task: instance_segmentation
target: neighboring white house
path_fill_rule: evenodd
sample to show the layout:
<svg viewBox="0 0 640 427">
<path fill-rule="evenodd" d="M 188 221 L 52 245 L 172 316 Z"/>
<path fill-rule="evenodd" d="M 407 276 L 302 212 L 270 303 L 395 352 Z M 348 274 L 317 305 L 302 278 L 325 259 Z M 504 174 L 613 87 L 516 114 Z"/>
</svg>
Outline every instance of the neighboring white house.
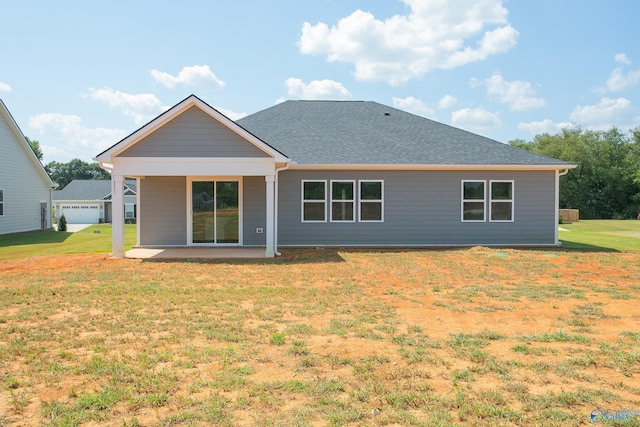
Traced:
<svg viewBox="0 0 640 427">
<path fill-rule="evenodd" d="M 56 219 L 64 214 L 67 224 L 86 224 L 109 223 L 112 217 L 111 206 L 111 180 L 89 180 L 75 179 L 60 190 L 53 191 L 53 201 Z M 124 189 L 124 216 L 126 222 L 135 222 L 136 214 L 136 180 L 127 180 Z"/>
<path fill-rule="evenodd" d="M 2 100 L 0 100 L 0 234 L 4 234 L 36 230 L 45 230 L 51 228 L 51 193 L 55 185 L 34 153 L 17 124 Z"/>
</svg>

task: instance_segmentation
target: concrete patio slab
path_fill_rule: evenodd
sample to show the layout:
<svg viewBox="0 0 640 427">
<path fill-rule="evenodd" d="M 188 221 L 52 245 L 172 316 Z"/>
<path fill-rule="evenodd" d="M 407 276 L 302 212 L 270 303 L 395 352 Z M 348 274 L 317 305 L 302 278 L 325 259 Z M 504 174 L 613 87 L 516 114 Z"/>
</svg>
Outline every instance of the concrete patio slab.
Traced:
<svg viewBox="0 0 640 427">
<path fill-rule="evenodd" d="M 137 247 L 125 252 L 125 258 L 144 259 L 213 259 L 236 258 L 265 258 L 265 248 L 184 248 L 147 248 Z"/>
</svg>

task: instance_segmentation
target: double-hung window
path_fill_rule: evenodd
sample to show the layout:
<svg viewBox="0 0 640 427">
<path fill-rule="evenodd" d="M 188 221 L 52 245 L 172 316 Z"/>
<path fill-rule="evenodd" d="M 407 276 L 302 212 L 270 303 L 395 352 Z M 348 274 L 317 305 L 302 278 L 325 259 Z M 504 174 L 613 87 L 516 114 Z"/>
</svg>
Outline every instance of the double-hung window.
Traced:
<svg viewBox="0 0 640 427">
<path fill-rule="evenodd" d="M 2 189 L 0 189 L 0 216 L 4 216 L 4 190 Z"/>
<path fill-rule="evenodd" d="M 485 221 L 485 181 L 467 180 L 469 181 L 462 181 L 462 221 L 467 222 L 481 222 Z"/>
<path fill-rule="evenodd" d="M 515 182 L 511 181 L 499 181 L 490 181 L 490 221 L 497 222 L 512 222 L 514 218 L 513 187 Z"/>
<path fill-rule="evenodd" d="M 326 222 L 326 181 L 320 180 L 302 180 L 302 222 Z"/>
<path fill-rule="evenodd" d="M 359 183 L 359 221 L 364 222 L 382 222 L 384 209 L 383 204 L 383 181 L 379 180 L 361 180 Z"/>
<path fill-rule="evenodd" d="M 354 192 L 355 181 L 331 181 L 331 222 L 351 222 L 355 221 L 354 211 L 355 199 L 355 190 Z"/>
</svg>

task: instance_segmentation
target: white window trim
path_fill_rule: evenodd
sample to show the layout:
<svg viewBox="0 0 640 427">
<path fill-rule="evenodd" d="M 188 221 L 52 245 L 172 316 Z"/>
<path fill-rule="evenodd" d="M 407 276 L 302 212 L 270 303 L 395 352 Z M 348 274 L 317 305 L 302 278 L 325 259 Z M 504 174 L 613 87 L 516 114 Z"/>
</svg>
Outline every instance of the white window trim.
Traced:
<svg viewBox="0 0 640 427">
<path fill-rule="evenodd" d="M 343 180 L 338 179 L 334 180 L 330 180 L 330 198 L 329 196 L 330 203 L 329 208 L 330 218 L 330 222 L 343 223 L 351 223 L 356 221 L 356 200 L 355 198 L 357 193 L 355 188 L 356 182 L 355 180 Z M 333 219 L 333 211 L 332 207 L 334 202 L 352 203 L 353 209 L 353 218 L 349 220 Z M 333 182 L 346 183 L 352 183 L 352 199 L 339 199 L 333 200 Z"/>
<path fill-rule="evenodd" d="M 312 179 L 310 180 L 301 180 L 301 222 L 306 223 L 327 223 L 327 180 L 316 180 Z M 323 183 L 324 187 L 324 200 L 306 200 L 304 197 L 304 185 L 308 182 L 319 183 Z M 305 220 L 304 215 L 304 209 L 305 203 L 324 203 L 324 220 Z"/>
<path fill-rule="evenodd" d="M 5 206 L 5 200 L 4 189 L 0 188 L 0 192 L 2 193 L 2 198 L 0 199 L 0 203 L 2 206 L 2 210 L 0 214 L 0 217 L 2 217 L 4 216 Z"/>
<path fill-rule="evenodd" d="M 384 180 L 358 180 L 358 221 L 366 223 L 375 223 L 384 222 Z M 362 210 L 361 207 L 363 203 L 381 203 L 381 220 L 362 220 L 361 215 Z M 361 183 L 372 183 L 376 182 L 381 184 L 381 199 L 377 200 L 371 199 L 363 200 L 361 196 Z"/>
<path fill-rule="evenodd" d="M 488 189 L 489 195 L 489 221 L 492 222 L 504 222 L 502 223 L 514 222 L 514 216 L 515 212 L 514 208 L 515 204 L 515 187 L 514 180 L 490 180 Z M 492 217 L 492 211 L 491 213 L 492 204 L 494 201 L 492 198 L 492 183 L 511 183 L 511 200 L 496 200 L 494 202 L 511 203 L 511 220 L 495 220 L 491 219 Z"/>
<path fill-rule="evenodd" d="M 461 182 L 461 222 L 470 223 L 475 223 L 486 222 L 487 216 L 487 186 L 486 180 L 463 179 Z M 464 199 L 464 184 L 470 182 L 484 183 L 484 196 L 482 200 L 470 199 Z M 464 220 L 464 206 L 465 202 L 476 203 L 483 202 L 483 220 Z"/>
</svg>

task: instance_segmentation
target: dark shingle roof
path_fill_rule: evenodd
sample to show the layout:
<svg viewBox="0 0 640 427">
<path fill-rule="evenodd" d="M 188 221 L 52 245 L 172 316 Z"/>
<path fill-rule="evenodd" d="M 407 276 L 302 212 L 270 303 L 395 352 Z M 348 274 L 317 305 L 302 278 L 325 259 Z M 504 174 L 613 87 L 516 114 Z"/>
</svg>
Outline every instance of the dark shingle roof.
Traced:
<svg viewBox="0 0 640 427">
<path fill-rule="evenodd" d="M 299 164 L 332 164 L 439 165 L 520 165 L 569 166 L 569 163 L 528 152 L 488 138 L 371 101 L 287 101 L 241 119 L 237 123 Z"/>
<path fill-rule="evenodd" d="M 111 189 L 111 180 L 85 180 L 77 179 L 72 181 L 61 190 L 54 190 L 52 196 L 53 200 L 106 200 L 110 199 Z M 126 187 L 128 187 L 135 192 L 136 190 L 136 180 L 126 180 Z"/>
</svg>

